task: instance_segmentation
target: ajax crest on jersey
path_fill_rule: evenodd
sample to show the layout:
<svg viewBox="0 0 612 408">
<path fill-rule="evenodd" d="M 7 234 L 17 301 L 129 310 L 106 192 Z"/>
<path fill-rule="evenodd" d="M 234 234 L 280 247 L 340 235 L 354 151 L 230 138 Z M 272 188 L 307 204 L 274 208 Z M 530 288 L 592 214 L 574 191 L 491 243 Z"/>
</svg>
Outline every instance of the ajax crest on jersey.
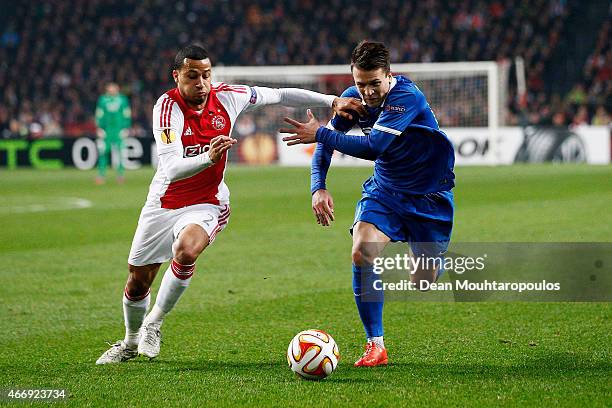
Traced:
<svg viewBox="0 0 612 408">
<path fill-rule="evenodd" d="M 217 115 L 212 118 L 211 123 L 214 129 L 219 130 L 221 130 L 225 128 L 226 124 L 225 118 L 221 115 Z"/>
<path fill-rule="evenodd" d="M 292 340 L 289 345 L 287 353 L 287 359 L 290 369 L 299 376 L 305 379 L 312 380 L 319 380 L 328 376 L 336 369 L 340 356 L 337 345 L 333 338 L 327 333 L 321 330 L 312 329 L 298 333 Z"/>
</svg>

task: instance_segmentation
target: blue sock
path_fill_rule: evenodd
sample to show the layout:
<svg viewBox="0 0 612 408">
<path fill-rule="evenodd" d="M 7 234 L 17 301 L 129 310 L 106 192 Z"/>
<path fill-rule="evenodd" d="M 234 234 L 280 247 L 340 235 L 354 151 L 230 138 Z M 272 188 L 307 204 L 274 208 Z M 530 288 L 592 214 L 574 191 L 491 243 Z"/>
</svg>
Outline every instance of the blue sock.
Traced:
<svg viewBox="0 0 612 408">
<path fill-rule="evenodd" d="M 372 272 L 372 266 L 367 266 L 361 267 L 353 264 L 353 287 L 356 305 L 366 333 L 366 338 L 383 336 L 383 327 L 382 316 L 384 300 L 383 291 L 375 291 L 371 283 L 379 277 Z"/>
</svg>

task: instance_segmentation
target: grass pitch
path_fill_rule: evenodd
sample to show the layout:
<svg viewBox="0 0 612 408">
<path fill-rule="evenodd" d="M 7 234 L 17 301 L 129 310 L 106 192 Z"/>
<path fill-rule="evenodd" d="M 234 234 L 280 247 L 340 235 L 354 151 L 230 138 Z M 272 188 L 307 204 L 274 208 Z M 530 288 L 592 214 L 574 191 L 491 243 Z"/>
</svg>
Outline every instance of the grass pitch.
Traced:
<svg viewBox="0 0 612 408">
<path fill-rule="evenodd" d="M 126 184 L 93 185 L 94 173 L 69 170 L 55 172 L 1 171 L 0 224 L 0 388 L 67 388 L 69 404 L 79 406 L 366 406 L 612 406 L 611 311 L 608 303 L 450 303 L 388 302 L 385 309 L 385 338 L 392 365 L 375 369 L 353 369 L 352 364 L 361 353 L 364 339 L 351 292 L 350 238 L 347 232 L 363 180 L 372 172 L 368 169 L 332 168 L 328 184 L 336 202 L 336 224 L 327 230 L 315 224 L 310 208 L 309 169 L 277 168 L 243 168 L 229 166 L 226 177 L 232 193 L 232 216 L 228 227 L 199 260 L 192 284 L 163 326 L 164 341 L 159 359 L 152 361 L 141 358 L 119 365 L 98 367 L 93 363 L 107 347 L 106 343 L 123 337 L 121 298 L 126 276 L 126 258 L 152 173 L 151 168 L 128 173 Z M 575 241 L 611 241 L 612 166 L 532 166 L 457 168 L 455 241 Z M 289 341 L 298 331 L 316 327 L 330 332 L 338 343 L 342 358 L 336 373 L 322 382 L 309 382 L 295 378 L 286 366 L 285 353 Z"/>
</svg>

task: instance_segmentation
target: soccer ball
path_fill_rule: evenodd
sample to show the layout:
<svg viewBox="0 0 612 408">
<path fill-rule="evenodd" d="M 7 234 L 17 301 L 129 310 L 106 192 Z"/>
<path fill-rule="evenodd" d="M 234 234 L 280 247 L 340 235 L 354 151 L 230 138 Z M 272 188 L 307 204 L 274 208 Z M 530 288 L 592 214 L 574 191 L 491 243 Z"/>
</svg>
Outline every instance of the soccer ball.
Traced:
<svg viewBox="0 0 612 408">
<path fill-rule="evenodd" d="M 287 353 L 287 359 L 289 368 L 299 376 L 306 379 L 313 380 L 319 380 L 328 376 L 336 369 L 340 356 L 337 345 L 333 338 L 327 333 L 321 330 L 310 329 L 299 333 L 292 339 L 289 345 Z"/>
</svg>

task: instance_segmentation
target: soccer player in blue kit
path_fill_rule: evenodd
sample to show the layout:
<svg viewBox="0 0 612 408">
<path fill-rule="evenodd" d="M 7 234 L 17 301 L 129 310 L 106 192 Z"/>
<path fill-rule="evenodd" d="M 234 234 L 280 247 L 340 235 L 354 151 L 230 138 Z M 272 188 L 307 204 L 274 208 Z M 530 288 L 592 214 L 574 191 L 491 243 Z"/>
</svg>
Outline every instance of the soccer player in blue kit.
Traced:
<svg viewBox="0 0 612 408">
<path fill-rule="evenodd" d="M 333 200 L 326 188 L 325 180 L 334 150 L 356 157 L 374 161 L 374 173 L 363 185 L 362 198 L 357 204 L 354 222 L 351 230 L 353 239 L 352 252 L 353 287 L 356 305 L 365 330 L 367 342 L 363 355 L 354 366 L 370 366 L 386 365 L 389 359 L 384 345 L 382 315 L 384 299 L 381 291 L 373 294 L 372 264 L 388 242 L 409 242 L 415 256 L 440 257 L 448 248 L 453 223 L 454 151 L 451 142 L 439 128 L 437 121 L 424 95 L 412 81 L 405 77 L 391 75 L 389 50 L 380 42 L 363 41 L 352 51 L 351 70 L 355 84 L 346 90 L 341 96 L 360 98 L 369 115 L 360 117 L 355 111 L 351 120 L 335 116 L 327 127 L 321 126 L 311 112 L 307 112 L 308 122 L 302 123 L 290 118 L 284 118 L 293 128 L 279 129 L 283 133 L 293 134 L 282 139 L 289 145 L 318 142 L 312 162 L 311 179 L 312 206 L 319 225 L 328 226 L 333 219 Z M 433 266 L 412 271 L 411 281 L 416 284 L 422 280 L 434 283 L 442 271 Z M 365 136 L 352 136 L 344 134 L 357 124 Z"/>
</svg>

